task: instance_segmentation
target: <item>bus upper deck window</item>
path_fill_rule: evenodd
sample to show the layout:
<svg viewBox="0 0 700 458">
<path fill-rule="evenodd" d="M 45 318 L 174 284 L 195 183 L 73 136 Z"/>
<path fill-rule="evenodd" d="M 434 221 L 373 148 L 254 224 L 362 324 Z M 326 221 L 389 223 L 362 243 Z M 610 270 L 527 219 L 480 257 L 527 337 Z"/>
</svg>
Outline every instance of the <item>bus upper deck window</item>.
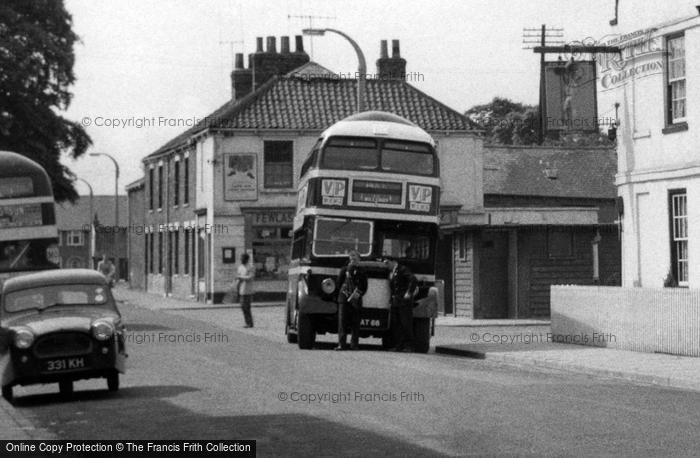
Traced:
<svg viewBox="0 0 700 458">
<path fill-rule="evenodd" d="M 374 139 L 356 138 L 331 138 L 328 142 L 323 151 L 322 166 L 325 168 L 349 170 L 374 170 L 378 168 L 379 163 L 377 143 Z"/>
<path fill-rule="evenodd" d="M 435 164 L 433 150 L 429 145 L 425 144 L 410 142 L 388 141 L 383 144 L 381 159 L 381 169 L 387 171 L 430 176 L 435 175 Z"/>
</svg>

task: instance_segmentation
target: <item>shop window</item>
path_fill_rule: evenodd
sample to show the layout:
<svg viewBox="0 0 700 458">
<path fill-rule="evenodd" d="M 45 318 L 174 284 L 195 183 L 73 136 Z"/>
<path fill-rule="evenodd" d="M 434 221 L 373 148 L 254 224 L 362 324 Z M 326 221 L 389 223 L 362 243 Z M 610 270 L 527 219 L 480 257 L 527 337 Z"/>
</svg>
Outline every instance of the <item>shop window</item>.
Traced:
<svg viewBox="0 0 700 458">
<path fill-rule="evenodd" d="M 161 274 L 163 273 L 163 233 L 159 231 L 158 236 L 158 273 Z"/>
<path fill-rule="evenodd" d="M 667 96 L 668 124 L 677 124 L 685 122 L 686 118 L 686 87 L 685 54 L 685 46 L 684 35 L 671 37 L 667 39 L 666 53 L 667 63 Z"/>
<path fill-rule="evenodd" d="M 289 141 L 264 141 L 264 184 L 266 188 L 289 188 L 293 186 L 293 142 Z"/>
<path fill-rule="evenodd" d="M 190 246 L 190 232 L 185 230 L 183 239 L 184 243 L 184 247 L 183 252 L 184 256 L 183 265 L 183 273 L 188 276 L 189 273 L 189 258 L 190 252 L 189 254 Z"/>
<path fill-rule="evenodd" d="M 670 197 L 671 248 L 672 272 L 679 286 L 688 286 L 688 226 L 687 203 L 687 195 L 685 189 L 670 191 Z"/>
<path fill-rule="evenodd" d="M 172 269 L 171 271 L 173 275 L 179 275 L 179 234 L 178 230 L 171 233 L 172 237 L 172 247 L 171 256 Z"/>
</svg>

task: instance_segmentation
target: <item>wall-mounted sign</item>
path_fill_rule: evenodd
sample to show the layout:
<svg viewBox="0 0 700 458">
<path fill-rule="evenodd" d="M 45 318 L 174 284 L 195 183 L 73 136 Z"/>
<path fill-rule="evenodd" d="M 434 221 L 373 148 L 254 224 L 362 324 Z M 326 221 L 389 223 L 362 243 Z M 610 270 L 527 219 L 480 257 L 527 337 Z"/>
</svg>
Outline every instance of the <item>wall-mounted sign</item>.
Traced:
<svg viewBox="0 0 700 458">
<path fill-rule="evenodd" d="M 400 205 L 402 201 L 402 183 L 383 182 L 360 180 L 354 180 L 352 188 L 352 201 L 359 203 L 385 204 L 392 205 Z"/>
<path fill-rule="evenodd" d="M 572 62 L 556 61 L 545 63 L 545 85 L 546 111 L 545 128 L 549 131 L 597 131 L 596 83 L 595 61 L 576 61 Z"/>
<path fill-rule="evenodd" d="M 656 29 L 649 28 L 618 36 L 607 41 L 603 44 L 610 46 L 618 46 L 621 50 L 621 54 L 601 54 L 597 56 L 600 74 L 600 81 L 601 91 L 613 89 L 626 84 L 631 80 L 663 73 L 663 41 L 661 36 L 652 36 Z"/>
<path fill-rule="evenodd" d="M 409 209 L 414 211 L 429 212 L 431 207 L 433 195 L 432 187 L 423 185 L 415 185 L 411 184 L 408 189 Z"/>
<path fill-rule="evenodd" d="M 235 247 L 222 247 L 222 263 L 227 264 L 231 264 L 236 262 L 235 257 Z"/>
<path fill-rule="evenodd" d="M 346 191 L 346 183 L 344 180 L 330 179 L 322 179 L 322 205 L 343 205 L 343 202 Z"/>
<path fill-rule="evenodd" d="M 258 200 L 257 192 L 258 186 L 256 161 L 257 155 L 253 153 L 249 154 L 224 154 L 223 180 L 224 184 L 224 201 Z"/>
</svg>

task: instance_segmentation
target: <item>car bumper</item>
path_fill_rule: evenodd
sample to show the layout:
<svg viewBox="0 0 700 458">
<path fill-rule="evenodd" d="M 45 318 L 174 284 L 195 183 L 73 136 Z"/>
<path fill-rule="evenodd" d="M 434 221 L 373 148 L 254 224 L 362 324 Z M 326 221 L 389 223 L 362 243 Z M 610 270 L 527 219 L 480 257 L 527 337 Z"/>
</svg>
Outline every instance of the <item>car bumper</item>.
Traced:
<svg viewBox="0 0 700 458">
<path fill-rule="evenodd" d="M 90 351 L 77 354 L 73 353 L 67 354 L 56 354 L 49 357 L 38 357 L 34 354 L 32 349 L 22 350 L 13 348 L 0 358 L 0 367 L 2 371 L 2 386 L 26 385 L 42 383 L 52 383 L 64 380 L 77 380 L 104 377 L 116 371 L 123 373 L 125 369 L 125 355 L 123 341 L 114 338 L 104 342 L 94 341 Z M 81 361 L 80 367 L 68 367 L 57 370 L 47 370 L 50 361 Z"/>
</svg>

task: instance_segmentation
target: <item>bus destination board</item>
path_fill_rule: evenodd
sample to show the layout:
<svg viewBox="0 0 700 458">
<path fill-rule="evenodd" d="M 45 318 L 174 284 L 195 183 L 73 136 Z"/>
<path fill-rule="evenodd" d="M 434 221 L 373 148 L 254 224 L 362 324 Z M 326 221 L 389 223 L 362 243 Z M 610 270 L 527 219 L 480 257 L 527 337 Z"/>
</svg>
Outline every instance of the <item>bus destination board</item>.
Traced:
<svg viewBox="0 0 700 458">
<path fill-rule="evenodd" d="M 31 226 L 42 226 L 42 213 L 41 204 L 21 204 L 19 205 L 12 205 L 0 206 L 0 228 L 11 228 Z"/>
<path fill-rule="evenodd" d="M 401 205 L 402 199 L 402 183 L 355 180 L 352 187 L 352 201 L 358 203 L 388 204 L 389 205 Z"/>
</svg>

